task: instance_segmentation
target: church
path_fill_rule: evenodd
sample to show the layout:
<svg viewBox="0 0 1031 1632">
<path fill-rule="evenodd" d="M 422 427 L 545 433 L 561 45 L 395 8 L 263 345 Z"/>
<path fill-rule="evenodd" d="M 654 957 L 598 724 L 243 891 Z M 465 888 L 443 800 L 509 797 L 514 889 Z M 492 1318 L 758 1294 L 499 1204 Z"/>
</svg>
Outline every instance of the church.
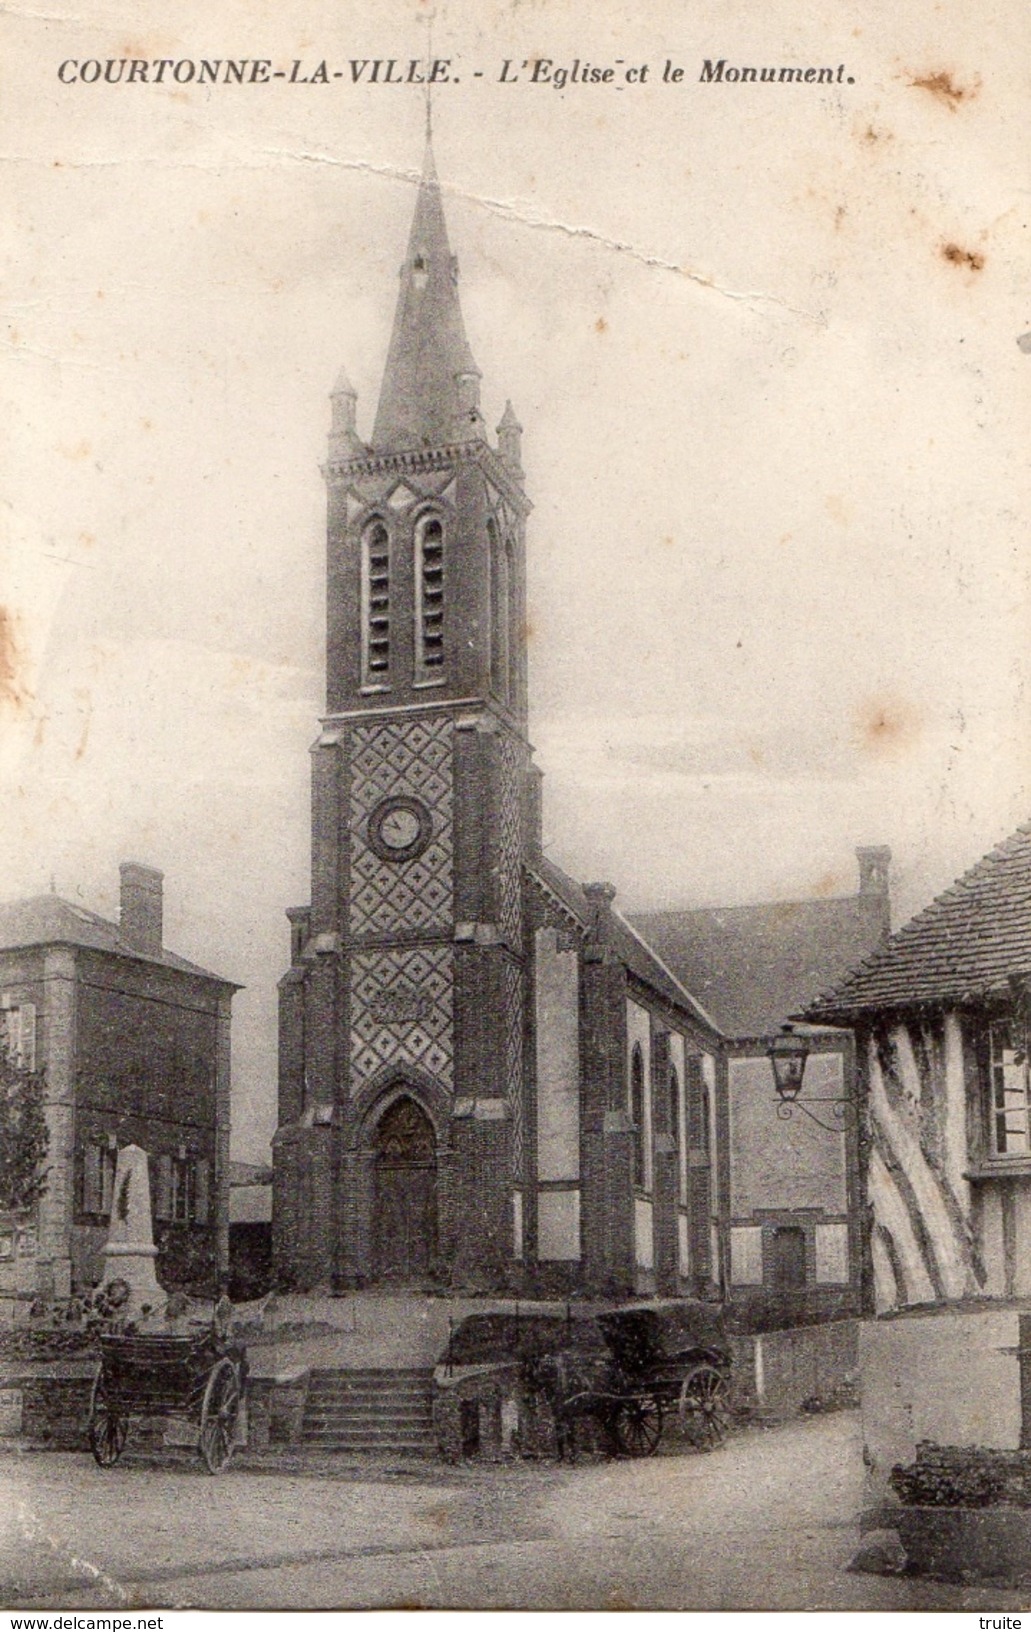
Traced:
<svg viewBox="0 0 1031 1632">
<path fill-rule="evenodd" d="M 273 1143 L 273 1253 L 278 1284 L 299 1289 L 379 1285 L 530 1294 L 675 1295 L 721 1286 L 715 1120 L 721 1037 L 717 1027 L 615 905 L 612 885 L 575 883 L 542 853 L 541 782 L 529 740 L 525 631 L 527 498 L 521 466 L 521 427 L 509 403 L 492 441 L 480 410 L 480 374 L 466 336 L 438 181 L 428 143 L 375 420 L 367 443 L 357 432 L 356 394 L 344 372 L 334 385 L 328 455 L 326 710 L 312 753 L 311 904 L 290 910 L 291 963 L 280 983 L 279 1124 Z"/>
</svg>

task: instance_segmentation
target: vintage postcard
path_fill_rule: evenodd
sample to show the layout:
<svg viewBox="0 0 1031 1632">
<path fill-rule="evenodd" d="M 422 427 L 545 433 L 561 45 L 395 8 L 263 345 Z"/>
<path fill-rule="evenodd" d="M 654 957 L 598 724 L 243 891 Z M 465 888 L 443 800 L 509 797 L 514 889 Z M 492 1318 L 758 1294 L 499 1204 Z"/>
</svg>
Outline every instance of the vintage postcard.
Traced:
<svg viewBox="0 0 1031 1632">
<path fill-rule="evenodd" d="M 851 6 L 423 0 L 269 5 L 172 0 L 151 20 L 123 0 L 55 1 L 0 21 L 6 250 L 0 646 L 0 1601 L 8 1610 L 120 1610 L 133 1628 L 168 1609 L 1014 1609 L 1031 1584 L 1031 831 L 1026 7 Z"/>
</svg>

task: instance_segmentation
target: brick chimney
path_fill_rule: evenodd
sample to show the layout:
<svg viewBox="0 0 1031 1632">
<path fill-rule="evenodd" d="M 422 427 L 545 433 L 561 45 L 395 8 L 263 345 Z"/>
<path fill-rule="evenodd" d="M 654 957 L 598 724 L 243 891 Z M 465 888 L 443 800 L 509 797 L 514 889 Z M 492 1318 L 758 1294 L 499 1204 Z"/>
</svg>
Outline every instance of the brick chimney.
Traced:
<svg viewBox="0 0 1031 1632">
<path fill-rule="evenodd" d="M 856 854 L 859 865 L 859 893 L 863 896 L 883 896 L 889 894 L 889 867 L 892 853 L 889 847 L 885 845 L 857 847 Z"/>
<path fill-rule="evenodd" d="M 891 910 L 889 869 L 891 858 L 891 849 L 885 845 L 857 847 L 856 854 L 859 865 L 859 886 L 858 899 L 867 921 L 882 940 L 887 938 L 891 931 Z"/>
<path fill-rule="evenodd" d="M 125 862 L 120 865 L 120 928 L 124 939 L 138 952 L 153 956 L 161 953 L 163 942 L 163 874 L 156 869 L 139 863 Z"/>
</svg>

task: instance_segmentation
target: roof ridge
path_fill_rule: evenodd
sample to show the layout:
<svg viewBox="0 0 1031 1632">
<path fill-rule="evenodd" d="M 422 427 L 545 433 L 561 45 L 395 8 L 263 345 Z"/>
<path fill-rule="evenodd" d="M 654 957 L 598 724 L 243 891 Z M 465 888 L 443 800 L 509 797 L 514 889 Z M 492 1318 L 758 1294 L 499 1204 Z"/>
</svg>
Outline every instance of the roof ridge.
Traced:
<svg viewBox="0 0 1031 1632">
<path fill-rule="evenodd" d="M 890 982 L 890 971 L 923 953 L 925 959 L 934 956 L 935 942 L 949 944 L 963 938 L 981 953 L 980 970 L 958 954 L 950 971 L 916 968 L 908 972 L 914 1000 L 932 987 L 940 997 L 951 995 L 961 984 L 967 991 L 1001 978 L 999 970 L 991 965 L 990 954 L 994 950 L 1003 956 L 1015 940 L 1014 952 L 1020 950 L 1020 923 L 1013 924 L 1013 913 L 1000 913 L 998 901 L 991 902 L 991 888 L 1006 865 L 1022 861 L 1031 875 L 1031 819 L 1027 819 L 973 863 L 887 939 L 883 946 L 858 963 L 840 983 L 824 992 L 805 1011 L 808 1016 L 833 1011 L 845 1013 L 853 1002 L 862 1007 L 877 1006 L 877 987 L 863 999 L 863 989 L 882 975 Z M 1031 903 L 1031 890 L 1020 891 L 1011 879 L 1006 885 L 1015 905 Z M 958 911 L 986 912 L 992 904 L 996 917 L 971 920 L 955 917 Z M 1024 925 L 1024 935 L 1031 948 L 1031 919 Z M 892 1001 L 881 990 L 881 1004 Z M 897 1001 L 905 1002 L 905 993 L 896 993 Z"/>
<path fill-rule="evenodd" d="M 678 991 L 682 993 L 692 1007 L 718 1035 L 724 1035 L 721 1027 L 716 1023 L 703 1006 L 672 971 L 651 945 L 643 937 L 629 921 L 622 911 L 614 906 L 610 909 L 641 947 L 645 950 Z"/>
</svg>

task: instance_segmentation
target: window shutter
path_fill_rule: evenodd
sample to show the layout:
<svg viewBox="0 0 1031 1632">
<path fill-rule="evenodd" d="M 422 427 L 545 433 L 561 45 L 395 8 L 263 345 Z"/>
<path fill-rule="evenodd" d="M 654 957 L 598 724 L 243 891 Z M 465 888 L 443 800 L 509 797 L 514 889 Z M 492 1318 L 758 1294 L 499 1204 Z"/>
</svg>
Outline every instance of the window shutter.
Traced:
<svg viewBox="0 0 1031 1632">
<path fill-rule="evenodd" d="M 22 1065 L 29 1071 L 36 1071 L 36 1006 L 31 1003 L 23 1003 L 20 1007 L 20 1036 L 18 1050 Z"/>
<path fill-rule="evenodd" d="M 155 1219 L 168 1221 L 171 1217 L 172 1187 L 172 1157 L 166 1154 L 158 1156 L 156 1164 L 157 1181 L 154 1207 Z"/>
<path fill-rule="evenodd" d="M 110 1217 L 112 1206 L 117 1157 L 117 1152 L 107 1145 L 99 1149 L 100 1161 L 100 1182 L 101 1194 L 99 1211 L 106 1217 Z"/>
<path fill-rule="evenodd" d="M 212 1163 L 207 1159 L 199 1159 L 196 1164 L 196 1178 L 195 1221 L 199 1224 L 206 1225 L 209 1221 L 210 1172 Z"/>
<path fill-rule="evenodd" d="M 87 1143 L 83 1155 L 83 1175 L 82 1208 L 84 1213 L 92 1215 L 100 1214 L 102 1210 L 101 1177 L 101 1148 L 94 1143 Z"/>
<path fill-rule="evenodd" d="M 21 1012 L 19 1008 L 9 1006 L 4 1009 L 2 1017 L 3 1021 L 3 1042 L 7 1053 L 11 1060 L 16 1062 L 20 1059 L 21 1045 Z"/>
</svg>

